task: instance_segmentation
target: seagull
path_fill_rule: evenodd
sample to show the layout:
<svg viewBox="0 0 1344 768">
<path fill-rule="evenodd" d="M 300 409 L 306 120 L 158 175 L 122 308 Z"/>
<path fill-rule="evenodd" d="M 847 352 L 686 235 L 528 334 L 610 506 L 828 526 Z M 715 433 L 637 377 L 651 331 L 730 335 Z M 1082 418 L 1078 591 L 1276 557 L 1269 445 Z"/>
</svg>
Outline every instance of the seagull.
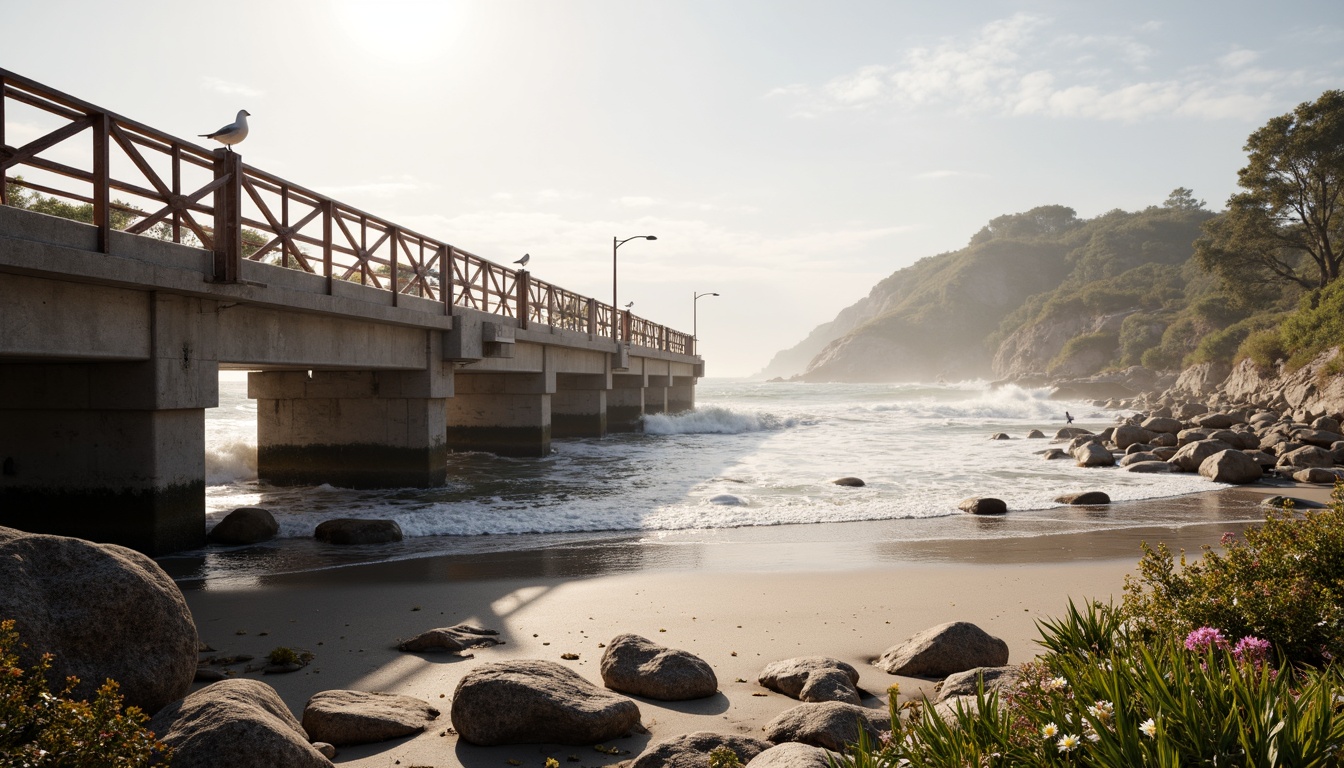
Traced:
<svg viewBox="0 0 1344 768">
<path fill-rule="evenodd" d="M 524 267 L 527 265 L 530 260 L 530 253 L 525 253 L 523 257 L 512 263 L 514 263 Z"/>
<path fill-rule="evenodd" d="M 231 146 L 242 141 L 247 137 L 249 130 L 246 118 L 251 114 L 245 110 L 239 110 L 235 122 L 225 126 L 210 134 L 199 135 L 204 138 L 214 139 L 224 145 L 228 151 L 232 152 Z"/>
<path fill-rule="evenodd" d="M 632 301 L 625 305 L 625 309 L 629 310 L 633 305 L 635 303 Z"/>
</svg>

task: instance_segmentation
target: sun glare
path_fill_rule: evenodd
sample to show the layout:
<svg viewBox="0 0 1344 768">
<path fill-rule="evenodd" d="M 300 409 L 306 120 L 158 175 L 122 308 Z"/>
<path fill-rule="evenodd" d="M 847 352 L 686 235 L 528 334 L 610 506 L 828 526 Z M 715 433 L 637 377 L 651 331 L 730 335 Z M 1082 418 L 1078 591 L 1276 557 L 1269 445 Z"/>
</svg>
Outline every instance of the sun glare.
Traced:
<svg viewBox="0 0 1344 768">
<path fill-rule="evenodd" d="M 372 58 L 395 64 L 416 64 L 430 61 L 444 54 L 458 38 L 466 13 L 465 4 L 440 0 L 341 0 L 336 5 L 336 17 L 343 31 Z"/>
</svg>

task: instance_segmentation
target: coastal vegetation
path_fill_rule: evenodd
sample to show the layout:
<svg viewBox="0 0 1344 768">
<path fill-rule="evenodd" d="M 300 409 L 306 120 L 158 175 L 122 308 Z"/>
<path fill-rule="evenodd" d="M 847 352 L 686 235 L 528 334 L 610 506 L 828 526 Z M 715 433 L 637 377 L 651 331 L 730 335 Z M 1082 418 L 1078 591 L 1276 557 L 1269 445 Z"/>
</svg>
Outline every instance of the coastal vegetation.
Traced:
<svg viewBox="0 0 1344 768">
<path fill-rule="evenodd" d="M 879 282 L 868 295 L 792 349 L 781 352 L 763 373 L 820 381 L 931 380 L 935 378 L 1081 376 L 1138 365 L 1170 372 L 1201 363 L 1233 364 L 1249 358 L 1265 372 L 1298 369 L 1340 343 L 1344 300 L 1338 281 L 1344 243 L 1344 91 L 1329 91 L 1255 130 L 1246 142 L 1247 164 L 1237 175 L 1239 188 L 1221 212 L 1210 211 L 1191 189 L 1179 187 L 1160 203 L 1135 212 L 1117 209 L 1086 220 L 1066 205 L 1046 205 L 992 219 L 962 249 L 925 258 Z"/>
<path fill-rule="evenodd" d="M 1207 548 L 1200 560 L 1177 566 L 1166 547 L 1146 548 L 1138 576 L 1129 580 L 1123 605 L 1070 603 L 1062 618 L 1038 622 L 1044 654 L 1019 668 L 1017 683 L 1004 691 L 984 690 L 941 710 L 917 705 L 911 717 L 891 708 L 891 729 L 879 742 L 862 736 L 839 762 L 841 768 L 893 768 L 900 766 L 1178 765 L 1182 764 L 1336 766 L 1344 743 L 1344 669 L 1337 661 L 1344 635 L 1339 598 L 1344 581 L 1344 484 L 1340 484 L 1328 508 L 1298 516 L 1290 508 L 1269 515 L 1263 526 L 1250 528 L 1241 540 L 1225 536 L 1223 554 Z"/>
<path fill-rule="evenodd" d="M 48 680 L 52 664 L 51 654 L 44 654 L 33 667 L 26 669 L 21 666 L 18 654 L 20 639 L 13 620 L 0 621 L 0 766 L 34 768 L 134 768 L 150 764 L 151 757 L 158 766 L 168 766 L 169 751 L 147 727 L 149 718 L 135 706 L 124 707 L 117 683 L 107 680 L 88 701 L 72 693 L 79 680 L 70 678 L 62 689 L 54 693 L 49 689 Z"/>
</svg>

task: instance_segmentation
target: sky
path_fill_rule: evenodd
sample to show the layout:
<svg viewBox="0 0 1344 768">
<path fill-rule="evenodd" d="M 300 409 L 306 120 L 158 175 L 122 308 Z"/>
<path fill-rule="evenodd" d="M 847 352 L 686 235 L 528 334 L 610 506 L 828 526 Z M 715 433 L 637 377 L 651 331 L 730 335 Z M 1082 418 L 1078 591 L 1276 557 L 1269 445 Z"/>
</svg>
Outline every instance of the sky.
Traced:
<svg viewBox="0 0 1344 768">
<path fill-rule="evenodd" d="M 0 0 L 0 66 L 173 135 L 191 138 L 230 122 L 238 109 L 250 111 L 251 136 L 237 148 L 249 164 L 502 264 L 529 253 L 534 277 L 610 302 L 613 239 L 653 233 L 658 241 L 634 240 L 619 249 L 619 303 L 659 324 L 697 333 L 709 376 L 748 376 L 897 270 L 927 256 L 962 248 L 991 217 L 1053 203 L 1073 207 L 1081 217 L 1160 204 L 1174 187 L 1188 187 L 1217 211 L 1234 191 L 1246 137 L 1269 119 L 1344 83 L 1344 4 L 1338 0 L 1261 2 L 864 1 L 726 0 L 324 0 L 146 1 Z"/>
</svg>

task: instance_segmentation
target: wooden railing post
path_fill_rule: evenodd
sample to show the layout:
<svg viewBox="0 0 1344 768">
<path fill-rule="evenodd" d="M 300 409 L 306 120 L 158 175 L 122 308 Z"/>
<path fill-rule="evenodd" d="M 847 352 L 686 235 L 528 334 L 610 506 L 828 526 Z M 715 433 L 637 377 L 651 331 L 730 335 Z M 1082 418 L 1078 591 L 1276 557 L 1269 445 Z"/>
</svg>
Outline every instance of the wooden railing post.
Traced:
<svg viewBox="0 0 1344 768">
<path fill-rule="evenodd" d="M 97 228 L 97 243 L 98 251 L 105 254 L 110 252 L 111 211 L 110 188 L 110 117 L 105 113 L 90 115 L 93 124 L 92 139 L 93 143 L 92 174 L 93 223 Z"/>
<path fill-rule="evenodd" d="M 588 333 L 595 336 L 597 333 L 597 304 L 595 299 L 589 298 L 586 301 Z"/>
<path fill-rule="evenodd" d="M 242 238 L 241 234 L 242 168 L 241 157 L 236 153 L 223 150 L 216 150 L 215 177 L 228 179 L 215 193 L 214 218 L 214 253 L 215 259 L 214 282 L 235 283 L 241 278 Z"/>
<path fill-rule="evenodd" d="M 332 295 L 334 288 L 333 250 L 334 202 L 328 199 L 321 201 L 323 229 L 322 243 L 323 251 L 323 264 L 327 295 Z"/>
<path fill-rule="evenodd" d="M 400 291 L 399 280 L 399 260 L 400 230 L 395 227 L 388 227 L 388 239 L 391 248 L 390 271 L 390 285 L 392 292 L 392 306 L 398 306 L 398 295 Z"/>
<path fill-rule="evenodd" d="M 529 301 L 530 297 L 530 273 L 526 270 L 521 270 L 516 273 L 515 285 L 516 289 L 517 325 L 518 329 L 528 329 L 530 311 Z"/>
</svg>

